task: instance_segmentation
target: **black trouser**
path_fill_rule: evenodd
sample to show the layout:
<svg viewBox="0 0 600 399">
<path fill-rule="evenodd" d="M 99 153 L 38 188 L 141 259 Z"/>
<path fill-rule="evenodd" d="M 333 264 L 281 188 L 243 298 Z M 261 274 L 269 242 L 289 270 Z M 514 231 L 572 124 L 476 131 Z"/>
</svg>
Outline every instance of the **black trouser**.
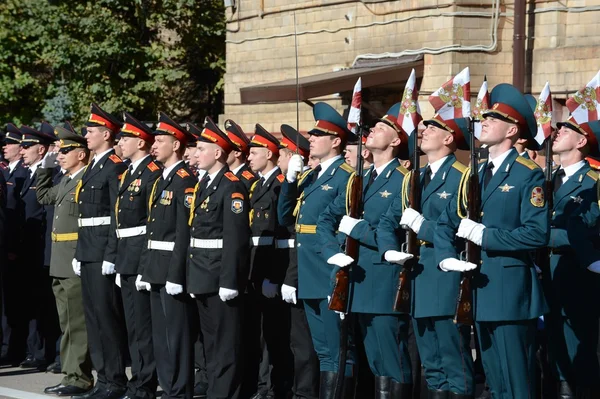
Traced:
<svg viewBox="0 0 600 399">
<path fill-rule="evenodd" d="M 28 353 L 36 359 L 51 363 L 56 360 L 56 344 L 60 335 L 60 328 L 54 295 L 52 289 L 52 278 L 49 274 L 49 267 L 44 267 L 33 269 L 28 280 L 33 282 L 33 286 L 30 292 L 34 305 L 32 309 L 31 318 L 29 325 L 29 335 L 27 340 L 28 348 Z"/>
<path fill-rule="evenodd" d="M 93 365 L 98 374 L 97 383 L 102 389 L 119 390 L 125 390 L 127 382 L 127 377 L 125 373 L 125 355 L 127 350 L 126 333 L 123 317 L 122 301 L 119 288 L 115 285 L 115 275 L 102 275 L 102 262 L 81 262 L 82 293 L 90 354 Z"/>
<path fill-rule="evenodd" d="M 196 335 L 193 330 L 194 322 L 194 312 L 192 299 L 185 293 L 172 296 L 167 293 L 164 285 L 153 284 L 151 294 L 152 335 L 156 367 L 159 383 L 163 391 L 162 398 L 193 398 L 193 385 L 194 343 Z"/>
<path fill-rule="evenodd" d="M 212 399 L 241 399 L 241 384 L 243 376 L 243 363 L 241 343 L 242 303 L 239 296 L 226 302 L 221 301 L 220 297 L 216 294 L 208 294 L 196 295 L 196 302 L 199 316 L 200 326 L 204 340 L 204 344 L 207 363 L 208 379 L 208 397 Z"/>
<path fill-rule="evenodd" d="M 27 340 L 29 328 L 29 322 L 31 310 L 31 299 L 28 294 L 28 290 L 24 289 L 24 285 L 27 280 L 27 271 L 23 268 L 22 263 L 18 260 L 8 261 L 6 266 L 3 270 L 3 283 L 4 307 L 7 325 L 10 331 L 7 341 L 7 346 L 6 357 L 11 360 L 20 362 L 25 359 L 27 348 Z"/>
<path fill-rule="evenodd" d="M 155 398 L 157 384 L 156 367 L 152 339 L 152 324 L 150 298 L 150 292 L 143 290 L 138 292 L 135 286 L 137 275 L 121 275 L 121 291 L 124 313 L 128 336 L 129 352 L 131 359 L 131 378 L 128 383 L 128 392 L 139 398 Z"/>
<path fill-rule="evenodd" d="M 292 390 L 295 398 L 317 399 L 319 394 L 319 380 L 320 376 L 319 369 L 319 362 L 315 351 L 313 347 L 312 339 L 310 333 L 303 304 L 300 300 L 297 305 L 290 305 L 291 324 L 290 335 L 290 347 L 293 354 L 294 370 L 294 381 Z"/>
<path fill-rule="evenodd" d="M 194 351 L 195 355 L 194 357 L 195 379 L 195 385 L 199 384 L 207 386 L 208 381 L 205 350 L 204 347 L 204 339 L 200 330 L 197 339 L 194 345 Z M 199 325 L 198 328 L 199 331 Z"/>
</svg>

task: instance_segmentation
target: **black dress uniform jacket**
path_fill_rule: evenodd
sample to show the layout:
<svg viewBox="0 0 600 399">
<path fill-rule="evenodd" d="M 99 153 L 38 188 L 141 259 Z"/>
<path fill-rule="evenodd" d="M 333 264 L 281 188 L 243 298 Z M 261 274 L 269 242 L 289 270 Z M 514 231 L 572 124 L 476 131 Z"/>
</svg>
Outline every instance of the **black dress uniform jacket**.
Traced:
<svg viewBox="0 0 600 399">
<path fill-rule="evenodd" d="M 109 217 L 114 220 L 115 201 L 116 201 L 120 176 L 127 168 L 120 158 L 111 150 L 94 164 L 87 167 L 82 178 L 80 187 L 77 191 L 80 214 L 78 218 Z M 107 224 L 93 227 L 80 227 L 76 252 L 76 259 L 81 262 L 98 262 L 107 261 L 115 264 L 116 254 L 116 240 L 109 240 L 109 234 L 115 235 L 115 226 L 111 222 Z"/>
<path fill-rule="evenodd" d="M 145 226 L 148 216 L 148 203 L 153 185 L 162 173 L 162 168 L 155 163 L 149 155 L 137 167 L 131 176 L 128 169 L 123 175 L 119 184 L 117 203 L 117 212 L 115 216 L 115 224 L 117 229 L 124 229 Z M 117 247 L 118 261 L 115 266 L 118 273 L 126 275 L 137 275 L 139 265 L 146 261 L 141 256 L 146 245 L 146 233 L 136 236 L 119 238 L 115 235 L 113 239 L 118 240 Z"/>
<path fill-rule="evenodd" d="M 203 294 L 217 293 L 220 287 L 236 290 L 244 292 L 248 274 L 248 249 L 250 236 L 248 216 L 249 208 L 244 186 L 236 176 L 224 167 L 215 177 L 206 188 L 198 192 L 200 188 L 200 182 L 196 187 L 195 196 L 193 200 L 193 217 L 191 225 L 191 237 L 198 239 L 223 239 L 222 249 L 191 248 L 188 264 L 188 293 Z"/>
<path fill-rule="evenodd" d="M 24 211 L 23 202 L 20 196 L 21 189 L 28 175 L 28 168 L 23 166 L 23 162 L 21 159 L 11 172 L 8 167 L 2 170 L 3 176 L 6 181 L 6 218 L 7 226 L 10 226 L 10 234 L 6 234 L 6 240 L 5 245 L 8 253 L 20 254 L 23 236 L 24 220 Z"/>
<path fill-rule="evenodd" d="M 193 173 L 184 162 L 180 162 L 169 174 L 165 180 L 162 176 L 153 184 L 149 205 L 150 207 L 147 225 L 147 242 L 153 241 L 174 242 L 174 247 L 172 251 L 152 249 L 147 249 L 146 260 L 141 266 L 143 281 L 155 284 L 164 284 L 168 281 L 175 284 L 185 285 L 185 278 L 186 258 L 190 239 L 188 223 L 191 201 L 194 187 L 197 181 Z"/>
<path fill-rule="evenodd" d="M 234 175 L 241 181 L 245 188 L 248 194 L 253 183 L 260 178 L 253 172 L 251 170 L 247 164 L 244 164 Z"/>
</svg>

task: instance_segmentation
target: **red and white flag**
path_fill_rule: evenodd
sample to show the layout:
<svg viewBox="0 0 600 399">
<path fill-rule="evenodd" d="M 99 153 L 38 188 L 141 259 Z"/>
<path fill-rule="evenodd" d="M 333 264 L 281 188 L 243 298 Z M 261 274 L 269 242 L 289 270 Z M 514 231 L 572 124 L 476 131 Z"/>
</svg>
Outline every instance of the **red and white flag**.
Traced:
<svg viewBox="0 0 600 399">
<path fill-rule="evenodd" d="M 361 78 L 359 77 L 354 87 L 351 105 L 348 116 L 348 127 L 352 132 L 356 134 L 357 127 L 361 122 L 361 106 L 362 102 L 361 89 Z"/>
<path fill-rule="evenodd" d="M 398 125 L 400 125 L 406 134 L 410 136 L 415 130 L 416 132 L 419 123 L 422 119 L 418 102 L 418 92 L 416 89 L 416 76 L 415 71 L 413 68 L 405 86 L 402 98 L 398 117 L 397 119 Z"/>
<path fill-rule="evenodd" d="M 475 121 L 474 128 L 474 134 L 477 139 L 479 139 L 481 132 L 482 127 L 480 122 L 483 120 L 483 114 L 489 110 L 490 106 L 490 95 L 488 89 L 487 78 L 484 76 L 484 80 L 478 94 L 475 107 L 472 111 L 472 117 Z"/>
<path fill-rule="evenodd" d="M 579 124 L 586 123 L 592 121 L 598 120 L 598 111 L 600 95 L 600 70 L 593 79 L 584 87 L 567 100 L 566 105 L 575 121 Z"/>
<path fill-rule="evenodd" d="M 535 137 L 536 143 L 537 141 L 541 146 L 547 137 L 548 138 L 552 133 L 552 128 L 551 124 L 552 120 L 552 98 L 549 83 L 547 82 L 542 90 L 538 99 L 534 113 L 537 126 L 537 131 Z"/>
<path fill-rule="evenodd" d="M 454 77 L 443 85 L 429 97 L 429 103 L 433 106 L 435 111 L 442 119 L 447 120 L 462 118 L 466 118 L 471 116 L 470 94 L 470 72 L 468 66 Z"/>
</svg>

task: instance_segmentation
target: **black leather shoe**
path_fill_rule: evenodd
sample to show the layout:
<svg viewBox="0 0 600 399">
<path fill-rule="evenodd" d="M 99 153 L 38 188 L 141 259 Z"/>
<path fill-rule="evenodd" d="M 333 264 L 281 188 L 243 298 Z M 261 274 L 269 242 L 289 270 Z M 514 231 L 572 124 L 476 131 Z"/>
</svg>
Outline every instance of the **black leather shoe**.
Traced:
<svg viewBox="0 0 600 399">
<path fill-rule="evenodd" d="M 96 385 L 94 388 L 84 393 L 72 395 L 72 399 L 90 399 L 91 397 L 104 391 L 100 386 Z"/>
<path fill-rule="evenodd" d="M 23 368 L 29 368 L 44 369 L 47 367 L 48 363 L 44 360 L 35 359 L 31 357 L 28 357 L 27 359 L 22 362 L 21 361 L 20 367 Z"/>
<path fill-rule="evenodd" d="M 126 391 L 125 389 L 122 389 L 118 390 L 103 390 L 96 394 L 92 395 L 89 399 L 120 399 L 124 394 L 125 396 Z"/>
<path fill-rule="evenodd" d="M 46 372 L 49 372 L 55 374 L 60 374 L 61 372 L 61 364 L 58 362 L 53 362 L 46 368 Z"/>
<path fill-rule="evenodd" d="M 47 387 L 44 389 L 44 393 L 47 394 L 54 394 L 59 390 L 62 388 L 65 388 L 66 386 L 62 384 L 58 384 L 58 385 Z"/>
<path fill-rule="evenodd" d="M 473 399 L 474 397 L 474 395 L 458 394 L 459 393 L 450 392 L 449 395 L 449 399 Z"/>
<path fill-rule="evenodd" d="M 22 358 L 18 358 L 10 357 L 7 356 L 5 357 L 0 358 L 0 366 L 9 366 L 14 367 L 19 366 L 22 361 L 23 361 Z"/>
<path fill-rule="evenodd" d="M 266 393 L 262 393 L 258 392 L 249 398 L 252 399 L 267 399 L 267 395 Z"/>
<path fill-rule="evenodd" d="M 120 399 L 141 399 L 133 394 L 130 394 L 128 393 L 124 395 L 119 398 Z"/>
<path fill-rule="evenodd" d="M 57 390 L 55 393 L 58 396 L 70 396 L 83 394 L 91 390 L 89 389 L 91 388 L 83 388 L 75 386 L 71 386 L 69 385 Z"/>
<path fill-rule="evenodd" d="M 559 390 L 559 399 L 574 399 L 575 395 L 573 391 L 567 381 L 561 381 L 560 380 L 558 392 Z"/>
<path fill-rule="evenodd" d="M 430 399 L 448 399 L 449 395 L 449 391 L 439 390 L 429 389 L 427 398 Z"/>
<path fill-rule="evenodd" d="M 207 395 L 208 385 L 204 383 L 197 383 L 194 387 L 194 397 L 197 398 L 206 398 Z"/>
</svg>

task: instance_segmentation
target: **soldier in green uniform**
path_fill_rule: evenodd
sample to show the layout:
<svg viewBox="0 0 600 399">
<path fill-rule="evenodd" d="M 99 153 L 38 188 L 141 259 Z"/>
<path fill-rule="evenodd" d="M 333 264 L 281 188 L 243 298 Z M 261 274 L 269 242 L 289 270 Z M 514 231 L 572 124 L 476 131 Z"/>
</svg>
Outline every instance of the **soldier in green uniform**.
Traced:
<svg viewBox="0 0 600 399">
<path fill-rule="evenodd" d="M 36 196 L 39 204 L 55 206 L 51 235 L 52 243 L 52 252 L 50 266 L 50 274 L 53 278 L 52 286 L 56 302 L 61 329 L 63 334 L 60 347 L 63 378 L 59 384 L 46 388 L 43 393 L 64 396 L 81 394 L 91 389 L 93 384 L 92 367 L 88 349 L 88 341 L 83 306 L 81 280 L 74 272 L 71 265 L 78 237 L 78 205 L 75 199 L 75 189 L 82 177 L 89 158 L 89 151 L 84 137 L 76 132 L 68 122 L 63 127 L 57 126 L 54 131 L 60 141 L 58 160 L 61 167 L 66 170 L 66 174 L 57 185 L 53 185 L 53 163 L 43 164 L 36 170 L 37 180 Z"/>
<path fill-rule="evenodd" d="M 421 243 L 419 261 L 414 269 L 412 314 L 414 331 L 429 391 L 428 399 L 463 398 L 474 397 L 473 362 L 470 350 L 470 326 L 456 325 L 453 321 L 460 280 L 459 273 L 448 273 L 438 268 L 433 243 L 437 219 L 451 201 L 455 201 L 461 179 L 466 167 L 457 160 L 454 154 L 457 149 L 468 149 L 468 120 L 464 118 L 445 120 L 437 113 L 432 119 L 424 122 L 426 129 L 422 134 L 421 149 L 426 155 L 428 163 L 419 171 L 421 182 L 421 214 L 411 208 L 402 209 L 402 197 L 396 197 L 390 208 L 382 217 L 378 227 L 378 242 L 380 253 L 386 258 L 398 257 L 401 246 L 399 239 L 401 226 L 406 226 L 415 232 Z"/>
<path fill-rule="evenodd" d="M 532 139 L 536 128 L 534 116 L 524 96 L 510 84 L 499 84 L 491 93 L 492 108 L 484 116 L 480 141 L 489 147 L 489 159 L 479 167 L 481 186 L 481 224 L 465 218 L 456 201 L 452 201 L 439 217 L 434 235 L 434 245 L 436 260 L 442 270 L 462 272 L 474 269 L 477 265 L 458 259 L 455 235 L 482 247 L 480 272 L 474 278 L 474 314 L 487 381 L 494 398 L 535 397 L 535 391 L 535 338 L 537 318 L 548 310 L 530 252 L 547 245 L 549 232 L 548 212 L 543 189 L 544 176 L 542 170 L 532 161 L 519 156 L 513 146 L 519 137 Z"/>
</svg>

